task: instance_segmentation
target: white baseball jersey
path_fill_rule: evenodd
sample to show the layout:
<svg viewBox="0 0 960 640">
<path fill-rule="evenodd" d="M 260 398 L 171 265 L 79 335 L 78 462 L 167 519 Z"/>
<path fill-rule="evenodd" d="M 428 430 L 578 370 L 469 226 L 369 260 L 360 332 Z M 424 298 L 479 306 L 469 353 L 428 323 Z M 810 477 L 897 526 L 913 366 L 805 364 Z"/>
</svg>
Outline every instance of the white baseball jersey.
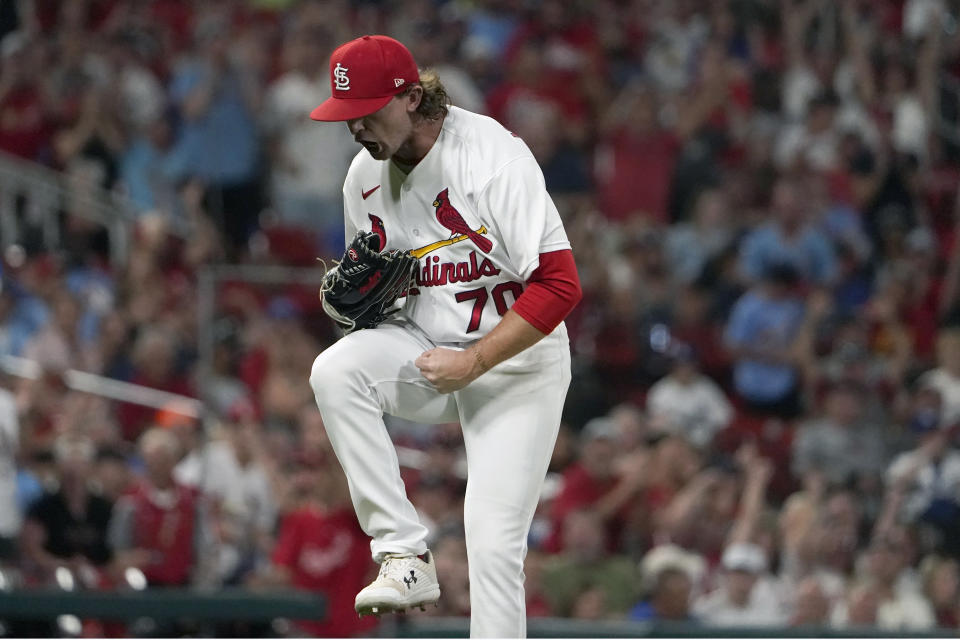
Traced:
<svg viewBox="0 0 960 640">
<path fill-rule="evenodd" d="M 539 264 L 539 254 L 571 248 L 557 210 L 547 191 L 541 169 L 525 143 L 491 118 L 451 106 L 437 140 L 425 157 L 407 175 L 391 161 L 375 161 L 365 149 L 359 152 L 351 164 L 344 185 L 346 239 L 348 244 L 359 229 L 380 233 L 383 249 L 410 249 L 421 259 L 415 287 L 408 296 L 401 313 L 421 328 L 436 343 L 469 343 L 483 336 L 497 324 L 523 290 L 524 284 Z M 563 325 L 553 332 L 556 339 L 566 339 Z"/>
<path fill-rule="evenodd" d="M 494 120 L 452 107 L 436 142 L 426 156 L 407 175 L 390 161 L 376 161 L 363 149 L 353 161 L 344 185 L 347 241 L 359 230 L 374 231 L 381 237 L 381 248 L 411 250 L 420 260 L 415 288 L 408 293 L 399 316 L 405 322 L 386 322 L 373 329 L 350 333 L 323 351 L 316 359 L 309 378 L 332 446 L 348 479 L 352 502 L 363 530 L 371 537 L 371 554 L 379 562 L 388 554 L 424 554 L 428 532 L 406 494 L 393 444 L 383 420 L 384 413 L 424 423 L 461 422 L 470 481 L 464 496 L 464 525 L 469 565 L 472 637 L 524 637 L 526 628 L 522 572 L 528 531 L 555 443 L 570 375 L 570 352 L 563 324 L 535 345 L 491 369 L 463 388 L 443 395 L 425 379 L 414 363 L 421 354 L 435 347 L 462 348 L 490 331 L 516 300 L 539 263 L 539 254 L 570 248 L 557 211 L 546 190 L 542 173 L 527 146 Z"/>
</svg>

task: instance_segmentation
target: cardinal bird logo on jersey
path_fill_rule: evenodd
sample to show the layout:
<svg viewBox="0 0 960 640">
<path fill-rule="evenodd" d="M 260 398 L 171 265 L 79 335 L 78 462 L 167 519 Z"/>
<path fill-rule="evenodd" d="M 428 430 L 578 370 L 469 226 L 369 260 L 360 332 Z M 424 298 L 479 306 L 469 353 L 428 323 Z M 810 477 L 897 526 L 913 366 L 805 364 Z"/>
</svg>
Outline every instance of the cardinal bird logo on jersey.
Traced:
<svg viewBox="0 0 960 640">
<path fill-rule="evenodd" d="M 449 200 L 448 187 L 439 192 L 432 205 L 436 208 L 437 221 L 451 232 L 451 237 L 459 235 L 465 236 L 476 245 L 478 249 L 484 253 L 489 253 L 493 247 L 492 242 L 469 227 L 457 209 L 453 207 Z"/>
<path fill-rule="evenodd" d="M 489 253 L 493 247 L 493 242 L 483 236 L 488 233 L 488 229 L 482 224 L 476 230 L 469 227 L 459 212 L 452 205 L 449 200 L 448 189 L 444 189 L 437 196 L 433 203 L 438 221 L 451 232 L 448 238 L 432 242 L 424 246 L 408 250 L 410 254 L 419 259 L 440 249 L 469 240 L 483 253 Z M 368 212 L 368 217 L 371 223 L 371 230 L 379 239 L 379 251 L 383 251 L 387 245 L 387 235 L 384 221 L 378 216 Z"/>
<path fill-rule="evenodd" d="M 368 217 L 371 222 L 371 230 L 379 237 L 380 245 L 377 251 L 381 251 L 385 249 L 387 244 L 386 230 L 383 222 L 381 218 L 371 213 L 368 213 Z"/>
<path fill-rule="evenodd" d="M 450 233 L 449 237 L 435 241 L 421 247 L 409 249 L 409 254 L 418 259 L 424 259 L 415 274 L 415 286 L 411 286 L 404 295 L 420 295 L 422 287 L 435 287 L 453 283 L 472 282 L 485 277 L 498 276 L 501 271 L 488 256 L 478 256 L 477 250 L 471 249 L 465 259 L 455 262 L 451 260 L 442 261 L 438 255 L 427 256 L 439 250 L 468 240 L 472 242 L 481 253 L 489 253 L 493 248 L 493 242 L 485 236 L 489 230 L 482 224 L 473 230 L 450 202 L 449 189 L 445 188 L 436 197 L 432 205 L 436 210 L 436 218 Z M 380 245 L 378 250 L 383 251 L 387 244 L 387 236 L 384 221 L 372 213 L 368 213 L 372 231 L 377 237 Z"/>
</svg>

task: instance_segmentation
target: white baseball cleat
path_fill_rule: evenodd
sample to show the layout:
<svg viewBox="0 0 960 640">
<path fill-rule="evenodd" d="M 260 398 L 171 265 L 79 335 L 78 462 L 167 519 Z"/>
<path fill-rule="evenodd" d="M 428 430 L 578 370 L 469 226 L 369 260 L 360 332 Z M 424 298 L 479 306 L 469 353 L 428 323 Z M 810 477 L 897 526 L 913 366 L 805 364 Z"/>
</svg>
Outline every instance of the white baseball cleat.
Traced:
<svg viewBox="0 0 960 640">
<path fill-rule="evenodd" d="M 422 557 L 414 555 L 386 555 L 382 561 L 378 577 L 373 582 L 358 593 L 355 600 L 355 610 L 361 615 L 401 612 L 413 607 L 423 608 L 425 604 L 435 604 L 441 595 L 431 551 L 427 551 Z"/>
</svg>

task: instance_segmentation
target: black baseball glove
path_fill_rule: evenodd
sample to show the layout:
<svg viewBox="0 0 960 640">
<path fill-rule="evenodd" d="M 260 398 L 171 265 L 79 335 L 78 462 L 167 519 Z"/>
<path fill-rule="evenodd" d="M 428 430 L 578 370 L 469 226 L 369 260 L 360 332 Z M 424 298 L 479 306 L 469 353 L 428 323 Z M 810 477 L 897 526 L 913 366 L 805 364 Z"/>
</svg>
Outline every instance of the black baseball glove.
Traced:
<svg viewBox="0 0 960 640">
<path fill-rule="evenodd" d="M 324 310 L 338 325 L 349 333 L 355 330 L 375 327 L 399 309 L 391 309 L 398 298 L 408 290 L 412 283 L 419 260 L 406 251 L 380 251 L 380 236 L 371 232 L 359 231 L 346 250 L 340 263 L 326 273 L 323 279 L 320 293 Z"/>
</svg>

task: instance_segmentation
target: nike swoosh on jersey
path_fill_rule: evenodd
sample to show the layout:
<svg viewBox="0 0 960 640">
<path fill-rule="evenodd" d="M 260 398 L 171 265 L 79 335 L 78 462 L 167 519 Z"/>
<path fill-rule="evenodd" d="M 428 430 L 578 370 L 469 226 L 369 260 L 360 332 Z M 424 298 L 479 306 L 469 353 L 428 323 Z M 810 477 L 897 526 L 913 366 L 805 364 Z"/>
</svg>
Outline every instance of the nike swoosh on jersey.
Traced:
<svg viewBox="0 0 960 640">
<path fill-rule="evenodd" d="M 381 185 L 378 185 L 366 191 L 362 191 L 362 198 L 365 200 L 373 193 L 380 188 Z"/>
</svg>

